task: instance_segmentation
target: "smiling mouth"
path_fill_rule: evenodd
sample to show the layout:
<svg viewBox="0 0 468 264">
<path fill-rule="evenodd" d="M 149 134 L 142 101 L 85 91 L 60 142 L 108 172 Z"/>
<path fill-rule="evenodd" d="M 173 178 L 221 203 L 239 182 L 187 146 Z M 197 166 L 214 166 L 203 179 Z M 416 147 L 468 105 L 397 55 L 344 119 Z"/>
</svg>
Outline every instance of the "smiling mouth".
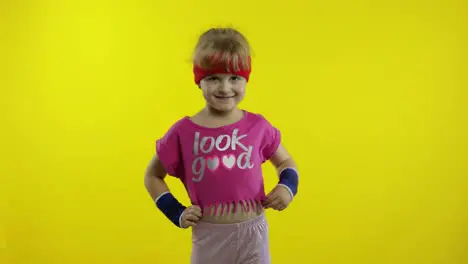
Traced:
<svg viewBox="0 0 468 264">
<path fill-rule="evenodd" d="M 215 96 L 215 98 L 222 99 L 227 99 L 235 97 L 233 96 Z"/>
</svg>

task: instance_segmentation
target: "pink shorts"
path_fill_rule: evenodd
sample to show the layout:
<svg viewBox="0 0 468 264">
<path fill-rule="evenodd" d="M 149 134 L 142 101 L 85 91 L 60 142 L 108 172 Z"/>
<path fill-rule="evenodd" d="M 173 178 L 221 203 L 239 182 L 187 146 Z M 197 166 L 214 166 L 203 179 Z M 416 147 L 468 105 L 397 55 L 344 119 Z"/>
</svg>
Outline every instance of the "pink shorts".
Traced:
<svg viewBox="0 0 468 264">
<path fill-rule="evenodd" d="M 203 222 L 198 222 L 196 227 L 192 228 L 192 245 L 191 264 L 270 264 L 270 258 L 268 232 L 268 226 L 265 215 L 263 214 L 253 219 L 245 222 L 232 224 L 215 224 Z"/>
</svg>

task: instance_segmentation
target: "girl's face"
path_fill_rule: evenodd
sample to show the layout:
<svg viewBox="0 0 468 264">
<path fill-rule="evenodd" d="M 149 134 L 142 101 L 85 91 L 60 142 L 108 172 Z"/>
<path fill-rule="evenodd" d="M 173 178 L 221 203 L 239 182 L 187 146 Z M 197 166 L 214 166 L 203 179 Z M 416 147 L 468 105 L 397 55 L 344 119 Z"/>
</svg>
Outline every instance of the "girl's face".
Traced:
<svg viewBox="0 0 468 264">
<path fill-rule="evenodd" d="M 201 80 L 200 87 L 203 92 L 204 97 L 208 106 L 218 111 L 222 112 L 226 112 L 234 110 L 244 97 L 245 93 L 246 80 L 243 77 L 231 74 L 214 74 L 216 75 L 209 76 Z"/>
</svg>

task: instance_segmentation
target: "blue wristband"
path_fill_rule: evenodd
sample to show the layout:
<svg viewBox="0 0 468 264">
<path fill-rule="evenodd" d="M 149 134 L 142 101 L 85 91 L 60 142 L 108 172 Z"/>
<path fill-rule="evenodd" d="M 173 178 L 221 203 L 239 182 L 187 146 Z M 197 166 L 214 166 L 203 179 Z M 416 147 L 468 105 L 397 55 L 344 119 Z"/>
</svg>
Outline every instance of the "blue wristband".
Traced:
<svg viewBox="0 0 468 264">
<path fill-rule="evenodd" d="M 180 218 L 186 207 L 181 204 L 170 192 L 167 192 L 159 197 L 156 201 L 156 203 L 157 207 L 161 210 L 168 219 L 178 227 L 181 227 Z"/>
<path fill-rule="evenodd" d="M 279 179 L 279 184 L 282 185 L 288 189 L 293 197 L 297 194 L 298 190 L 298 174 L 296 170 L 292 168 L 286 168 L 281 171 L 279 176 L 280 180 Z"/>
</svg>

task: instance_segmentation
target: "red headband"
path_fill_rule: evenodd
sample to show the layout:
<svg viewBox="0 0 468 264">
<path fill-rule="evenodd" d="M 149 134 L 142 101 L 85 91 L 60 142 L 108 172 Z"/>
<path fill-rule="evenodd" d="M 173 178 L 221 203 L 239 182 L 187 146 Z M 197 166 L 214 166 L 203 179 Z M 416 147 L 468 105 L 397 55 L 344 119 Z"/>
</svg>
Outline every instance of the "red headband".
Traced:
<svg viewBox="0 0 468 264">
<path fill-rule="evenodd" d="M 242 68 L 240 64 L 238 68 L 241 70 L 235 71 L 231 62 L 228 66 L 228 70 L 224 67 L 223 66 L 219 67 L 216 67 L 212 69 L 204 69 L 198 65 L 194 65 L 193 70 L 195 83 L 198 85 L 202 79 L 211 75 L 216 74 L 221 74 L 225 73 L 234 74 L 245 78 L 248 82 L 251 71 L 251 59 L 252 58 L 248 57 L 248 68 L 247 70 L 243 69 Z"/>
</svg>

